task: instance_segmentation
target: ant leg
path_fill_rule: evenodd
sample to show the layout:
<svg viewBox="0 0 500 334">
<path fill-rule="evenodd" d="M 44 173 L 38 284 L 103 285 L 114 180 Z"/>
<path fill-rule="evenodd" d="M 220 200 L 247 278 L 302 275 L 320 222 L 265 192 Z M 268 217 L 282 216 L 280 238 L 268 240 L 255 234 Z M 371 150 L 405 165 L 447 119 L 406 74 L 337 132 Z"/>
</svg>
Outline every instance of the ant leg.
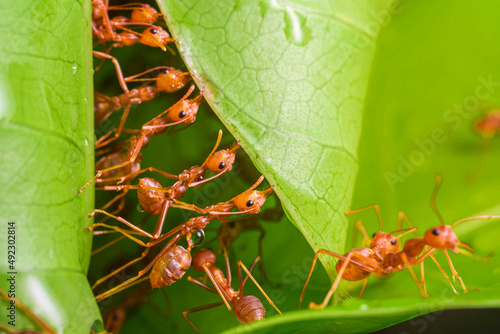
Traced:
<svg viewBox="0 0 500 334">
<path fill-rule="evenodd" d="M 355 228 L 353 234 L 352 247 L 350 248 L 355 248 L 357 237 L 357 231 L 359 230 L 361 233 L 363 237 L 362 242 L 362 247 L 367 247 L 370 243 L 370 239 L 363 224 L 361 220 L 357 220 L 355 224 L 356 230 Z"/>
<path fill-rule="evenodd" d="M 438 262 L 434 255 L 431 254 L 430 257 L 436 265 L 442 274 L 449 283 L 452 289 L 455 294 L 459 294 L 458 293 L 455 288 L 453 284 L 450 279 L 441 266 Z M 423 262 L 420 263 L 423 264 Z"/>
<path fill-rule="evenodd" d="M 411 264 L 409 262 L 406 255 L 403 252 L 402 257 L 402 259 L 406 267 L 410 273 L 412 278 L 417 286 L 422 296 L 422 297 L 426 298 L 430 296 L 429 295 L 425 290 L 426 289 L 422 289 L 422 286 L 419 281 L 413 269 Z"/>
<path fill-rule="evenodd" d="M 140 261 L 146 257 L 150 250 L 150 248 L 146 248 L 148 249 L 144 250 L 140 257 L 137 258 L 120 267 L 109 274 L 97 280 L 91 288 L 93 291 L 99 285 L 115 275 L 120 272 Z"/>
<path fill-rule="evenodd" d="M 300 307 L 302 300 L 303 300 L 306 288 L 309 282 L 316 263 L 318 258 L 319 254 L 325 254 L 345 261 L 346 257 L 330 251 L 323 249 L 319 249 L 315 254 L 315 255 L 312 262 L 311 267 L 299 300 L 298 308 L 300 311 Z M 361 269 L 369 272 L 373 272 L 375 271 L 371 268 L 367 266 L 361 264 L 354 261 L 350 261 L 357 266 Z"/>
<path fill-rule="evenodd" d="M 444 219 L 437 208 L 436 203 L 436 198 L 439 190 L 442 183 L 442 175 L 440 174 L 435 174 L 435 178 L 436 182 L 434 189 L 431 196 L 430 204 L 432 208 L 442 225 L 445 225 Z"/>
<path fill-rule="evenodd" d="M 403 211 L 399 211 L 398 214 L 397 224 L 397 228 L 398 230 L 402 230 L 403 221 L 409 228 L 414 228 L 415 226 L 410 220 L 406 213 Z"/>
<path fill-rule="evenodd" d="M 188 276 L 187 279 L 188 281 L 193 283 L 208 291 L 216 294 L 218 293 L 216 289 L 210 287 L 199 281 L 195 279 L 190 276 Z M 223 303 L 222 301 L 221 304 Z"/>
<path fill-rule="evenodd" d="M 258 255 L 261 260 L 259 266 L 260 264 L 260 269 L 262 274 L 262 278 L 271 285 L 272 288 L 275 288 L 268 278 L 264 263 L 263 256 L 262 243 L 264 238 L 266 234 L 265 230 L 263 229 L 261 225 L 257 222 L 255 228 L 256 229 L 260 232 L 260 235 L 258 241 Z"/>
<path fill-rule="evenodd" d="M 163 205 L 162 211 L 161 211 L 156 224 L 153 234 L 154 239 L 158 239 L 161 234 L 168 210 L 172 202 L 168 200 L 166 200 Z"/>
<path fill-rule="evenodd" d="M 163 171 L 154 167 L 148 167 L 121 177 L 119 177 L 107 179 L 107 181 L 114 180 L 120 180 L 116 183 L 119 184 L 123 183 L 126 180 L 135 178 L 138 175 L 149 171 L 150 172 L 155 172 L 165 177 L 170 179 L 174 179 L 178 180 L 180 176 L 172 174 Z"/>
<path fill-rule="evenodd" d="M 372 209 L 374 209 L 376 212 L 379 223 L 379 231 L 382 231 L 382 220 L 380 212 L 379 205 L 378 204 L 374 204 L 362 208 L 350 211 L 346 211 L 345 214 L 348 215 L 349 215 L 361 212 L 365 210 Z"/>
<path fill-rule="evenodd" d="M 151 239 L 158 239 L 158 237 L 156 237 L 149 233 L 139 228 L 135 225 L 129 222 L 123 218 L 118 216 L 115 216 L 105 211 L 98 209 L 96 209 L 91 213 L 87 215 L 90 217 L 94 216 L 97 213 L 102 213 L 112 218 L 121 222 L 134 230 L 138 232 L 142 235 Z M 96 223 L 86 229 L 90 231 L 96 227 L 99 226 L 110 227 L 110 226 L 100 223 Z M 116 230 L 120 232 L 125 230 L 118 228 L 115 226 L 111 226 L 111 228 L 115 228 Z"/>
<path fill-rule="evenodd" d="M 103 174 L 112 170 L 119 169 L 128 165 L 134 162 L 137 158 L 139 156 L 140 150 L 144 141 L 144 137 L 140 136 L 139 140 L 138 140 L 135 148 L 131 149 L 131 156 L 129 160 L 122 163 L 105 169 L 99 170 L 97 172 L 95 176 L 90 180 L 79 190 L 78 190 L 77 194 L 79 194 L 88 186 L 94 181 L 100 177 Z"/>
<path fill-rule="evenodd" d="M 135 276 L 130 279 L 107 291 L 95 297 L 96 301 L 99 301 L 107 298 L 114 294 L 123 290 L 131 286 L 131 284 L 137 280 L 141 277 L 148 271 L 152 268 L 155 262 L 168 251 L 168 249 L 179 241 L 183 234 L 179 233 L 169 241 L 153 260 L 142 270 Z M 149 247 L 141 256 L 140 258 L 136 259 L 134 263 L 139 261 L 146 256 L 143 254 L 149 252 Z M 119 271 L 115 271 L 115 273 Z M 107 276 L 111 277 L 110 275 Z"/>
<path fill-rule="evenodd" d="M 126 238 L 127 237 L 123 235 L 115 239 L 93 251 L 92 250 L 91 256 L 95 255 L 111 246 L 120 241 Z M 137 227 L 141 227 L 144 225 L 151 215 L 149 214 L 147 214 L 137 226 Z"/>
<path fill-rule="evenodd" d="M 453 279 L 456 278 L 458 279 L 464 291 L 464 292 L 468 292 L 470 290 L 468 290 L 463 282 L 462 278 L 460 277 L 458 273 L 455 269 L 450 258 L 448 253 L 446 249 L 443 250 L 443 251 L 448 261 L 452 274 Z"/>
<path fill-rule="evenodd" d="M 101 59 L 109 59 L 113 62 L 115 66 L 118 79 L 119 82 L 121 87 L 124 91 L 125 93 L 129 93 L 129 90 L 124 79 L 121 68 L 117 59 L 110 55 L 103 52 L 95 51 L 93 51 L 93 56 L 94 56 Z"/>
<path fill-rule="evenodd" d="M 219 306 L 223 304 L 223 302 L 217 302 L 219 303 L 215 303 L 199 307 L 191 309 L 182 313 L 183 317 L 193 328 L 197 333 L 200 333 L 199 329 L 189 320 L 187 316 L 188 314 L 212 308 Z"/>
<path fill-rule="evenodd" d="M 351 260 L 353 253 L 349 253 L 346 258 L 346 259 L 342 265 L 335 280 L 327 294 L 324 299 L 322 303 L 319 305 L 313 302 L 310 302 L 309 307 L 311 309 L 322 309 L 327 306 L 328 303 L 333 294 L 336 290 L 341 279 L 345 271 Z"/>
<path fill-rule="evenodd" d="M 363 295 L 369 279 L 369 275 L 364 281 L 362 288 L 359 295 L 359 299 L 361 299 Z"/>
<path fill-rule="evenodd" d="M 231 270 L 227 250 L 225 246 L 222 246 L 223 251 L 225 260 L 226 268 L 226 273 L 227 283 L 230 287 L 231 286 L 232 278 Z"/>
<path fill-rule="evenodd" d="M 174 207 L 188 210 L 197 212 L 198 213 L 203 214 L 207 213 L 205 210 L 200 208 L 193 204 L 187 203 L 181 201 L 177 201 L 177 199 L 172 205 L 172 207 Z"/>
<path fill-rule="evenodd" d="M 422 288 L 425 295 L 428 296 L 427 290 L 426 287 L 424 268 L 424 262 L 423 260 L 420 264 L 421 283 Z"/>
<path fill-rule="evenodd" d="M 202 266 L 208 277 L 223 300 L 224 303 L 230 312 L 232 309 L 230 305 L 230 301 L 231 299 L 228 295 L 226 291 L 221 287 L 211 271 L 210 270 L 206 265 L 204 262 Z"/>
<path fill-rule="evenodd" d="M 124 110 L 121 119 L 118 129 L 115 132 L 114 136 L 110 138 L 103 142 L 101 140 L 104 136 L 100 138 L 99 139 L 96 144 L 96 149 L 105 146 L 119 138 L 120 135 L 123 129 L 130 110 L 132 105 L 128 105 Z"/>
<path fill-rule="evenodd" d="M 248 276 L 254 283 L 259 290 L 264 296 L 269 303 L 273 306 L 280 315 L 282 315 L 281 311 L 280 311 L 274 303 L 264 291 L 262 288 L 255 279 L 250 272 L 246 267 L 241 261 L 238 261 L 238 269 L 240 272 L 241 274 L 241 268 L 245 271 Z M 257 257 L 256 261 L 258 261 L 259 257 Z"/>
</svg>

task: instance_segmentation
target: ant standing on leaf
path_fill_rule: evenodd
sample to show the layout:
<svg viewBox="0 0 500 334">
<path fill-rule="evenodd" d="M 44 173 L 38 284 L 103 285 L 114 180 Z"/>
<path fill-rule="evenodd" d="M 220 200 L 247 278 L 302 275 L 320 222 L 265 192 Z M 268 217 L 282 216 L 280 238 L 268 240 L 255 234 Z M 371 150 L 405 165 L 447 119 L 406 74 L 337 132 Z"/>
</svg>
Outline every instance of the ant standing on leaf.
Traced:
<svg viewBox="0 0 500 334">
<path fill-rule="evenodd" d="M 454 267 L 447 251 L 449 248 L 456 253 L 460 252 L 457 247 L 461 246 L 473 251 L 472 247 L 459 241 L 452 229 L 462 223 L 475 220 L 484 220 L 500 218 L 500 216 L 483 216 L 463 219 L 456 222 L 452 225 L 445 225 L 444 221 L 435 204 L 435 198 L 442 182 L 442 175 L 436 175 L 436 185 L 431 198 L 431 205 L 442 224 L 428 229 L 423 238 L 407 239 L 401 251 L 380 252 L 388 242 L 392 244 L 392 240 L 417 229 L 411 229 L 403 234 L 378 244 L 371 248 L 362 248 L 351 251 L 343 256 L 326 250 L 319 250 L 315 255 L 311 269 L 299 301 L 299 308 L 318 255 L 322 253 L 339 258 L 339 261 L 336 266 L 338 276 L 322 304 L 309 303 L 310 308 L 324 308 L 336 289 L 340 278 L 353 281 L 366 278 L 372 273 L 378 276 L 386 277 L 395 272 L 408 268 L 423 297 L 427 297 L 423 266 L 423 261 L 437 249 L 443 250 L 449 264 L 454 279 L 457 278 L 462 286 L 464 293 L 468 291 L 462 279 L 458 274 Z M 347 212 L 345 214 L 353 214 L 371 208 L 375 208 L 381 224 L 380 213 L 376 204 L 361 209 Z M 421 263 L 421 285 L 419 282 L 411 266 Z M 404 219 L 412 225 L 405 213 L 401 211 L 398 215 L 398 227 Z M 455 293 L 457 293 L 448 277 L 435 259 L 433 259 L 441 272 L 451 285 Z M 472 255 L 466 251 L 459 249 L 466 255 Z M 380 232 L 374 234 L 374 239 L 378 236 Z"/>
</svg>

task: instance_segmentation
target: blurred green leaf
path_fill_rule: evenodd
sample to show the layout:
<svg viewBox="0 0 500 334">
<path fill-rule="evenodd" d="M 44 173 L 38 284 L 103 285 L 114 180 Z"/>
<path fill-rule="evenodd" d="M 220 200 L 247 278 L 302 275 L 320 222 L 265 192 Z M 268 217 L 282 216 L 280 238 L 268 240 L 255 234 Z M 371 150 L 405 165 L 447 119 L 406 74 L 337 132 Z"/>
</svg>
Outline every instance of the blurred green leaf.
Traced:
<svg viewBox="0 0 500 334">
<path fill-rule="evenodd" d="M 9 290 L 6 272 L 17 272 L 15 295 L 59 333 L 89 333 L 92 323 L 100 317 L 86 278 L 92 237 L 85 229 L 89 221 L 84 214 L 93 208 L 93 188 L 78 197 L 76 192 L 93 174 L 92 70 L 90 24 L 90 1 L 56 1 L 50 2 L 26 0 L 1 6 L 2 23 L 0 30 L 4 37 L 0 47 L 0 217 L 3 239 L 0 254 L 1 288 Z M 8 268 L 7 257 L 7 222 L 16 222 L 16 257 L 14 269 Z M 18 308 L 16 329 L 34 327 Z M 2 313 L 1 322 L 6 323 L 9 319 Z"/>
</svg>

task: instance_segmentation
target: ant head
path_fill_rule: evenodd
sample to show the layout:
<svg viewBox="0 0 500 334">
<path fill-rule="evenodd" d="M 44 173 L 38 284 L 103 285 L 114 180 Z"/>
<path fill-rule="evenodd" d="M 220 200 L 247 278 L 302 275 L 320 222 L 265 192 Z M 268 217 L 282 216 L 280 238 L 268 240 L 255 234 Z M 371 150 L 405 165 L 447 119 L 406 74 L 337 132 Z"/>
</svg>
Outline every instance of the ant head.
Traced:
<svg viewBox="0 0 500 334">
<path fill-rule="evenodd" d="M 246 295 L 240 298 L 235 301 L 234 308 L 233 312 L 237 313 L 237 318 L 243 323 L 250 323 L 259 320 L 264 319 L 265 315 L 265 310 L 261 301 L 257 297 L 250 295 Z"/>
<path fill-rule="evenodd" d="M 173 106 L 171 110 L 167 113 L 169 118 L 172 122 L 183 122 L 183 124 L 190 124 L 195 121 L 199 106 L 202 101 L 202 92 L 195 98 L 190 100 L 185 100 Z"/>
<path fill-rule="evenodd" d="M 214 252 L 210 249 L 202 249 L 193 254 L 193 259 L 192 264 L 193 268 L 197 271 L 203 272 L 204 271 L 203 264 L 209 265 L 214 265 L 216 261 L 216 256 Z"/>
<path fill-rule="evenodd" d="M 168 93 L 172 93 L 177 91 L 185 86 L 191 79 L 190 72 L 183 72 L 174 68 L 169 67 L 165 67 L 165 68 L 161 70 L 157 77 L 156 84 L 160 91 Z"/>
<path fill-rule="evenodd" d="M 93 20 L 99 19 L 103 17 L 106 10 L 102 2 L 103 1 L 96 2 L 98 1 L 92 1 L 94 2 L 92 8 L 92 16 Z"/>
<path fill-rule="evenodd" d="M 456 253 L 457 251 L 457 245 L 460 243 L 457 237 L 453 231 L 451 225 L 440 225 L 429 229 L 425 232 L 424 239 L 425 243 L 431 247 L 438 249 L 450 249 Z"/>
<path fill-rule="evenodd" d="M 146 29 L 141 35 L 141 42 L 142 44 L 154 47 L 160 47 L 163 51 L 167 51 L 165 45 L 172 40 L 167 32 L 162 28 L 157 26 L 153 26 Z"/>
<path fill-rule="evenodd" d="M 265 202 L 267 197 L 272 193 L 274 186 L 270 186 L 263 191 L 257 190 L 248 190 L 234 198 L 234 202 L 239 211 L 245 211 L 249 213 L 258 213 Z"/>
<path fill-rule="evenodd" d="M 274 186 L 268 186 L 264 191 L 257 190 L 253 190 L 264 180 L 264 176 L 261 176 L 250 188 L 239 195 L 235 197 L 231 200 L 238 209 L 239 211 L 243 211 L 247 213 L 258 213 L 265 202 L 266 198 L 272 193 Z"/>
<path fill-rule="evenodd" d="M 131 21 L 135 22 L 152 23 L 156 21 L 158 17 L 162 17 L 164 15 L 158 13 L 155 9 L 150 6 L 146 4 L 143 4 L 142 7 L 138 8 L 134 8 L 134 9 L 131 14 Z"/>
<path fill-rule="evenodd" d="M 235 156 L 236 152 L 239 147 L 239 141 L 233 145 L 230 149 L 222 150 L 216 152 L 208 158 L 205 164 L 209 170 L 215 173 L 220 173 L 228 171 L 232 169 L 232 166 L 235 160 Z"/>
<path fill-rule="evenodd" d="M 370 244 L 370 248 L 378 247 L 377 252 L 382 255 L 392 253 L 398 252 L 400 248 L 400 244 L 399 240 L 395 239 L 392 234 L 383 232 L 378 232 L 373 234 L 372 239 Z"/>
</svg>

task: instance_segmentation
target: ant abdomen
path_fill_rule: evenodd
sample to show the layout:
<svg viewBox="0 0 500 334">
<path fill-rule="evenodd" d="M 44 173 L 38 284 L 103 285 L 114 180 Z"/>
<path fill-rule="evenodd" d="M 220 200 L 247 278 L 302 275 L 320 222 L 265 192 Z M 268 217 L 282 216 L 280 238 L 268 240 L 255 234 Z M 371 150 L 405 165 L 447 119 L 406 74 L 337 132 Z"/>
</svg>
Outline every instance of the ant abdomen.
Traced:
<svg viewBox="0 0 500 334">
<path fill-rule="evenodd" d="M 162 211 L 163 205 L 165 201 L 165 194 L 162 192 L 156 191 L 152 189 L 144 189 L 143 187 L 160 189 L 164 189 L 159 182 L 151 178 L 144 178 L 140 179 L 138 191 L 137 191 L 140 204 L 147 212 L 153 215 L 158 215 Z"/>
<path fill-rule="evenodd" d="M 265 315 L 265 310 L 262 303 L 257 297 L 251 295 L 247 295 L 240 298 L 235 302 L 234 307 L 234 313 L 237 318 L 243 323 L 250 323 L 254 321 L 264 319 Z"/>
<path fill-rule="evenodd" d="M 175 246 L 166 252 L 154 265 L 149 277 L 153 288 L 158 288 L 172 284 L 181 278 L 189 268 L 191 265 L 192 260 L 190 252 L 181 246 Z"/>
</svg>

